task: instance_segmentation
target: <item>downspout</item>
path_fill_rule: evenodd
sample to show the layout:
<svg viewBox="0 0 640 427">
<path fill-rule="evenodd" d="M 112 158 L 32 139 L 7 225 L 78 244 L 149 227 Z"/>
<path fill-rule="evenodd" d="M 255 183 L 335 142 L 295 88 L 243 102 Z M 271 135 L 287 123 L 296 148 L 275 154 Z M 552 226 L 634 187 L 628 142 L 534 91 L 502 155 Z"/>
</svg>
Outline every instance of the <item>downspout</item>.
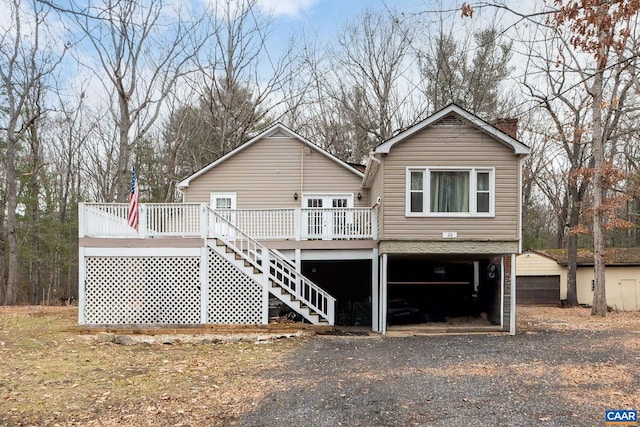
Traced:
<svg viewBox="0 0 640 427">
<path fill-rule="evenodd" d="M 302 201 L 303 195 L 303 189 L 304 183 L 303 185 L 304 179 L 304 148 L 305 147 L 301 148 L 301 162 L 300 181 L 300 195 Z"/>
</svg>

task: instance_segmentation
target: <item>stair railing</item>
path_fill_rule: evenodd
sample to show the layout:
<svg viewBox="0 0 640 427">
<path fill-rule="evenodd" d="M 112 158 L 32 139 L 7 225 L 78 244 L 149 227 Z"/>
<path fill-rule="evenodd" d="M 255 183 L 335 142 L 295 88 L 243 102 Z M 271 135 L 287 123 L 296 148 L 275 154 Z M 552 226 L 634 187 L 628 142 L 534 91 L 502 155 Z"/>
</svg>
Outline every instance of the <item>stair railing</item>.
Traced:
<svg viewBox="0 0 640 427">
<path fill-rule="evenodd" d="M 237 254 L 255 268 L 268 273 L 268 278 L 306 306 L 312 311 L 332 325 L 334 324 L 335 314 L 335 298 L 303 275 L 283 257 L 259 243 L 233 224 L 224 214 L 207 206 L 209 213 L 210 222 L 209 229 L 213 232 L 213 237 L 221 240 Z"/>
</svg>

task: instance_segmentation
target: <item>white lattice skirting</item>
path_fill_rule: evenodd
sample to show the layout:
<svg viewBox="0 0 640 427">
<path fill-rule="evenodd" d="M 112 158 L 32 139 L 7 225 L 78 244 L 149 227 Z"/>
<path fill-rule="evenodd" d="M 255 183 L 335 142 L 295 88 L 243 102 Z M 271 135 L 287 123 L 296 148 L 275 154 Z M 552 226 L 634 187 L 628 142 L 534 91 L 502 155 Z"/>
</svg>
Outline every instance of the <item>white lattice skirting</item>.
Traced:
<svg viewBox="0 0 640 427">
<path fill-rule="evenodd" d="M 198 250 L 200 256 L 184 256 L 185 249 L 165 249 L 161 255 L 120 250 L 121 255 L 112 254 L 113 250 L 105 250 L 105 255 L 100 255 L 100 249 L 92 247 L 92 254 L 84 256 L 81 264 L 80 303 L 80 324 L 96 325 L 149 324 L 259 324 L 266 318 L 267 305 L 261 285 L 245 275 L 232 264 L 209 248 Z"/>
</svg>

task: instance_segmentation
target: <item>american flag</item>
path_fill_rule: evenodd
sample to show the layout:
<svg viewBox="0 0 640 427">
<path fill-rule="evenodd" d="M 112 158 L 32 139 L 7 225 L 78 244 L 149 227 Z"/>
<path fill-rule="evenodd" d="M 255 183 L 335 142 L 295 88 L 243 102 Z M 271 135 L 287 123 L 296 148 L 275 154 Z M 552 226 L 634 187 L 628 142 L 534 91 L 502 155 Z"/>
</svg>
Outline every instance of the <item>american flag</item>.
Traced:
<svg viewBox="0 0 640 427">
<path fill-rule="evenodd" d="M 131 186 L 130 193 L 129 209 L 128 218 L 128 225 L 138 231 L 139 219 L 139 191 L 137 177 L 135 170 L 135 168 L 132 168 Z"/>
</svg>

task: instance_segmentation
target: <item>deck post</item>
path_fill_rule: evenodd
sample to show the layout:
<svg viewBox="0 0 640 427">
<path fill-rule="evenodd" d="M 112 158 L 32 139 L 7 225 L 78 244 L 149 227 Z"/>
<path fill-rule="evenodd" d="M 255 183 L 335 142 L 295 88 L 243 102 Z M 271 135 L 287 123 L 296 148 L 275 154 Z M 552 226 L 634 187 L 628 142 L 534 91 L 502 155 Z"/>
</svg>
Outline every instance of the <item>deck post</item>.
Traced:
<svg viewBox="0 0 640 427">
<path fill-rule="evenodd" d="M 302 213 L 300 208 L 295 208 L 294 211 L 294 239 L 295 241 L 299 241 L 301 240 L 302 230 Z"/>
<path fill-rule="evenodd" d="M 83 202 L 79 202 L 78 205 L 78 237 L 81 238 L 85 237 L 85 203 Z"/>
<path fill-rule="evenodd" d="M 388 254 L 382 254 L 381 269 L 381 279 L 379 308 L 380 312 L 380 330 L 379 332 L 385 335 L 387 331 L 387 297 L 388 275 Z"/>
<path fill-rule="evenodd" d="M 203 239 L 206 239 L 208 236 L 208 218 L 207 205 L 203 203 L 200 206 L 200 234 Z"/>
<path fill-rule="evenodd" d="M 372 271 L 371 290 L 372 330 L 375 332 L 380 332 L 379 323 L 379 256 L 379 252 L 377 248 L 372 249 Z"/>
<path fill-rule="evenodd" d="M 209 250 L 206 244 L 200 250 L 200 268 L 199 275 L 201 295 L 200 296 L 200 315 L 201 323 L 205 324 L 209 323 L 208 314 L 208 304 L 209 284 L 208 275 L 208 252 Z"/>
<path fill-rule="evenodd" d="M 147 205 L 145 204 L 140 204 L 139 209 L 139 218 L 138 237 L 142 239 L 146 237 L 147 233 Z"/>
<path fill-rule="evenodd" d="M 370 219 L 371 223 L 371 227 L 372 237 L 373 241 L 378 239 L 378 208 L 376 205 L 371 211 Z"/>
<path fill-rule="evenodd" d="M 262 262 L 261 266 L 262 274 L 262 324 L 269 324 L 269 286 L 270 264 L 270 254 L 268 250 L 262 252 Z"/>
<path fill-rule="evenodd" d="M 79 248 L 78 261 L 78 323 L 82 325 L 86 324 L 85 308 L 86 304 L 86 267 L 85 252 L 84 247 L 80 246 Z"/>
</svg>

